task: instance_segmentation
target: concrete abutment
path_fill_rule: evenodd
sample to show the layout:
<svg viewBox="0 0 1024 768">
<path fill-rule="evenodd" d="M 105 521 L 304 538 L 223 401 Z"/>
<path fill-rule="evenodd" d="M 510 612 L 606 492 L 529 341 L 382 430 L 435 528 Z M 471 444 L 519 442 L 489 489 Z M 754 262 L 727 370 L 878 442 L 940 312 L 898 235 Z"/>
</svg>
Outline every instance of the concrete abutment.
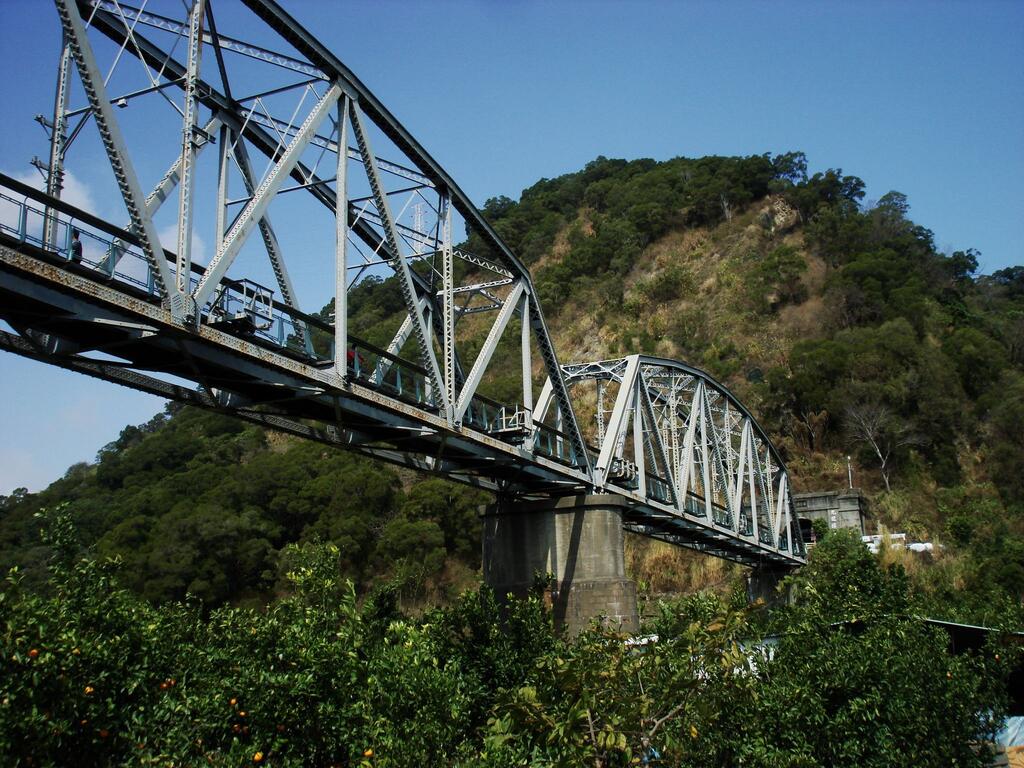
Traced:
<svg viewBox="0 0 1024 768">
<path fill-rule="evenodd" d="M 759 600 L 770 606 L 775 606 L 790 603 L 793 597 L 792 589 L 780 589 L 783 579 L 792 573 L 794 569 L 777 565 L 763 564 L 751 568 L 747 574 L 747 597 L 749 603 L 754 604 Z"/>
<path fill-rule="evenodd" d="M 510 593 L 517 597 L 526 597 L 538 579 L 552 574 L 551 595 L 556 625 L 575 635 L 597 617 L 622 632 L 633 633 L 640 628 L 635 585 L 625 574 L 622 514 L 627 500 L 609 493 L 560 498 L 549 502 L 500 502 L 487 508 L 484 515 L 483 556 L 484 580 L 500 598 Z"/>
</svg>

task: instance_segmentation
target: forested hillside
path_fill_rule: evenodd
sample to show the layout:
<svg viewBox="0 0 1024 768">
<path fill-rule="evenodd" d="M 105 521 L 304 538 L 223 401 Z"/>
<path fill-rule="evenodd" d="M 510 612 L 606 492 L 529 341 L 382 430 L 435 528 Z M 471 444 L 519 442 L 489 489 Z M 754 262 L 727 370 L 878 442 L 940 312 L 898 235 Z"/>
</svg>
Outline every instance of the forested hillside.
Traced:
<svg viewBox="0 0 1024 768">
<path fill-rule="evenodd" d="M 845 455 L 853 455 L 855 478 L 871 499 L 871 521 L 941 545 L 929 559 L 903 557 L 916 588 L 943 614 L 990 621 L 1003 605 L 1020 604 L 1024 575 L 1024 266 L 979 277 L 976 251 L 938 252 L 931 231 L 910 220 L 910 202 L 896 191 L 866 202 L 862 180 L 835 169 L 809 176 L 802 153 L 777 155 L 628 161 L 597 158 L 581 171 L 534 184 L 518 200 L 489 199 L 483 212 L 532 270 L 562 362 L 645 352 L 689 361 L 726 382 L 752 410 L 782 448 L 797 490 L 842 488 L 846 479 Z M 444 603 L 479 580 L 479 525 L 475 512 L 488 496 L 435 479 L 425 479 L 312 443 L 286 438 L 221 416 L 173 406 L 147 424 L 129 427 L 90 464 L 76 465 L 44 492 L 0 498 L 0 567 L 20 566 L 28 584 L 42 583 L 49 550 L 39 542 L 37 511 L 64 502 L 77 522 L 82 549 L 123 559 L 122 582 L 157 603 L 196 595 L 208 606 L 266 601 L 282 587 L 281 554 L 289 543 L 319 540 L 337 545 L 344 573 L 361 593 L 394 580 L 408 600 Z M 734 570 L 660 545 L 632 541 L 629 562 L 643 589 L 661 592 L 729 584 Z M 386 343 L 402 302 L 391 281 L 368 280 L 352 294 L 350 311 L 375 344 Z M 517 380 L 498 371 L 486 385 L 497 398 Z M 471 235 L 464 247 L 487 256 L 487 246 Z M 486 333 L 469 322 L 465 333 Z"/>
<path fill-rule="evenodd" d="M 37 510 L 68 501 L 82 545 L 102 556 L 120 556 L 124 561 L 123 580 L 142 595 L 155 601 L 182 600 L 190 593 L 211 606 L 250 599 L 261 603 L 272 595 L 279 578 L 278 555 L 288 543 L 311 540 L 330 541 L 339 547 L 345 572 L 363 591 L 387 578 L 407 579 L 417 591 L 443 573 L 456 589 L 474 584 L 480 557 L 478 507 L 483 495 L 436 479 L 403 478 L 391 468 L 320 444 L 286 438 L 220 415 L 172 405 L 146 425 L 126 427 L 117 441 L 101 450 L 95 465 L 77 465 L 43 493 L 7 499 L 2 533 L 6 564 L 19 563 L 30 581 L 43 577 L 49 549 L 39 543 Z"/>
<path fill-rule="evenodd" d="M 644 641 L 632 646 L 611 628 L 592 627 L 571 641 L 556 631 L 542 592 L 501 612 L 493 594 L 479 585 L 480 528 L 476 510 L 488 495 L 197 410 L 172 406 L 145 425 L 126 427 L 117 440 L 43 491 L 0 498 L 0 567 L 13 570 L 0 588 L 0 755 L 11 765 L 540 766 L 806 767 L 987 766 L 1022 652 L 1024 549 L 1024 266 L 980 277 L 972 249 L 942 254 L 898 192 L 865 202 L 862 180 L 835 170 L 808 176 L 803 155 L 624 161 L 599 158 L 582 170 L 486 203 L 485 214 L 532 269 L 563 362 L 645 352 L 687 360 L 725 381 L 754 412 L 782 450 L 797 490 L 844 488 L 848 454 L 876 524 L 936 543 L 933 553 L 870 552 L 848 531 L 826 534 L 788 584 L 795 601 L 772 609 L 747 604 L 739 567 L 638 538 L 627 541 L 628 565 L 646 601 Z M 375 344 L 386 343 L 402 309 L 395 284 L 371 279 L 352 292 L 350 311 Z M 921 620 L 922 615 L 994 626 L 983 645 L 955 654 L 945 631 Z M 489 395 L 512 393 L 518 372 L 497 369 L 486 383 Z M 469 340 L 487 331 L 469 319 L 461 330 Z M 465 247 L 486 252 L 472 236 Z"/>
<path fill-rule="evenodd" d="M 498 230 L 529 263 L 548 307 L 558 349 L 570 360 L 642 352 L 690 361 L 725 381 L 755 413 L 783 450 L 797 491 L 843 488 L 846 484 L 846 455 L 852 455 L 856 484 L 868 492 L 871 523 L 939 544 L 933 558 L 900 558 L 938 613 L 982 619 L 997 602 L 1019 604 L 1024 586 L 1024 266 L 978 276 L 978 253 L 970 248 L 943 255 L 936 248 L 932 232 L 911 220 L 909 200 L 896 191 L 866 202 L 863 181 L 836 169 L 808 176 L 801 152 L 776 156 L 623 161 L 598 158 L 579 173 L 540 182 L 524 192 L 520 201 L 492 200 L 484 208 Z M 658 579 L 662 568 L 650 568 L 650 579 Z"/>
</svg>

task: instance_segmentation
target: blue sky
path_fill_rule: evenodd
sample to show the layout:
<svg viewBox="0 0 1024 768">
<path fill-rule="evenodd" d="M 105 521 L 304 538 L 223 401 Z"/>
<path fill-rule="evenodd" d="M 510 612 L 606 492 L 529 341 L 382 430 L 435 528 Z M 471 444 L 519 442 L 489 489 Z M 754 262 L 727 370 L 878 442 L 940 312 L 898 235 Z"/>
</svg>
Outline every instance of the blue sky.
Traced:
<svg viewBox="0 0 1024 768">
<path fill-rule="evenodd" d="M 1024 163 L 1024 2 L 969 2 L 395 2 L 339 3 L 323 1 L 283 3 L 369 86 L 479 205 L 496 194 L 514 197 L 538 179 L 576 170 L 598 155 L 630 158 L 805 151 L 813 171 L 836 166 L 865 180 L 869 200 L 895 189 L 908 195 L 914 220 L 933 230 L 940 249 L 978 248 L 984 272 L 1024 262 L 1024 208 L 1018 191 Z M 145 421 L 163 405 L 155 398 L 0 353 L 0 494 L 22 485 L 39 490 L 76 461 L 89 460 L 127 424 Z M 45 137 L 32 116 L 52 111 L 52 81 L 60 32 L 52 5 L 38 0 L 0 0 L 0 95 L 3 105 L 0 171 L 25 177 L 30 157 L 47 155 Z M 90 200 L 88 182 L 77 193 Z"/>
</svg>

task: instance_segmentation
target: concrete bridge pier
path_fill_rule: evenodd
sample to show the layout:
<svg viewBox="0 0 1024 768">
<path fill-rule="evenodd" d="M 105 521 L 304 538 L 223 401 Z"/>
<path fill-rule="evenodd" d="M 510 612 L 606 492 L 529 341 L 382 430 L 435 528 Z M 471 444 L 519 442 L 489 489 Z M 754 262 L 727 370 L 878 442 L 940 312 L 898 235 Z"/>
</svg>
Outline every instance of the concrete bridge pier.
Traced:
<svg viewBox="0 0 1024 768">
<path fill-rule="evenodd" d="M 628 633 L 640 629 L 635 584 L 625 576 L 622 513 L 627 501 L 621 496 L 604 494 L 561 498 L 548 502 L 500 502 L 487 508 L 484 515 L 483 556 L 484 580 L 501 599 L 508 593 L 524 598 L 538 579 L 550 574 L 554 577 L 551 594 L 556 625 L 574 636 L 599 615 L 607 625 Z"/>
<path fill-rule="evenodd" d="M 778 605 L 790 603 L 792 599 L 791 589 L 779 591 L 779 586 L 783 579 L 792 572 L 791 568 L 763 563 L 753 567 L 747 575 L 747 593 L 748 601 L 752 604 L 760 600 L 769 605 Z"/>
</svg>

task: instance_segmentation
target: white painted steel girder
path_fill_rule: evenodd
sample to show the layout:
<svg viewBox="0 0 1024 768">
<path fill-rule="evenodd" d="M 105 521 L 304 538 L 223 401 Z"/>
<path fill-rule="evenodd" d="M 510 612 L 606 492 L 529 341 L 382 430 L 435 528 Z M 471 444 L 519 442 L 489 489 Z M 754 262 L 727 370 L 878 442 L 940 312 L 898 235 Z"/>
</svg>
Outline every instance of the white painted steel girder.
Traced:
<svg viewBox="0 0 1024 768">
<path fill-rule="evenodd" d="M 104 312 L 126 311 L 123 347 L 144 351 L 167 333 L 162 314 L 148 303 L 159 297 L 176 327 L 173 348 L 189 351 L 200 396 L 145 374 L 68 355 L 50 362 L 123 384 L 234 412 L 237 416 L 523 497 L 605 489 L 618 493 L 635 505 L 630 527 L 749 563 L 765 557 L 792 564 L 803 560 L 784 464 L 754 418 L 720 383 L 684 364 L 640 355 L 562 367 L 557 358 L 529 272 L 445 171 L 348 68 L 272 0 L 239 0 L 246 33 L 256 22 L 291 55 L 246 42 L 217 28 L 214 13 L 229 0 L 192 0 L 135 8 L 116 0 L 55 0 L 68 46 L 88 99 L 88 109 L 69 114 L 66 64 L 58 83 L 50 156 L 67 161 L 67 116 L 91 113 L 128 209 L 127 230 L 73 210 L 59 200 L 59 164 L 52 161 L 48 195 L 36 198 L 47 210 L 94 224 L 93 238 L 110 238 L 103 286 L 51 264 L 56 230 L 48 224 L 38 251 L 22 226 L 20 245 L 0 258 L 6 289 L 74 306 L 78 337 L 57 340 L 63 350 L 87 349 L 86 328 Z M 334 218 L 334 319 L 329 325 L 302 312 L 268 209 L 283 194 L 299 194 Z M 268 316 L 301 340 L 300 349 L 234 337 L 210 301 L 228 295 L 245 275 L 228 275 L 255 229 L 260 232 L 283 302 L 265 300 Z M 348 293 L 367 270 L 391 269 L 401 291 L 406 316 L 386 349 L 375 351 L 351 334 Z M 129 144 L 121 134 L 112 105 L 130 107 L 145 94 L 160 94 L 181 126 L 175 146 Z M 258 410 L 258 403 L 280 409 L 281 402 L 231 390 L 230 382 L 207 386 L 207 369 L 218 370 L 223 355 L 245 370 L 251 390 L 279 391 L 299 401 L 332 400 L 334 415 L 319 427 Z M 518 348 L 522 383 L 517 403 L 496 403 L 481 396 L 505 338 Z M 493 312 L 487 335 L 468 372 L 464 372 L 458 318 L 483 311 Z M 590 381 L 597 385 L 597 446 L 587 445 L 569 391 Z M 176 254 L 162 250 L 152 217 L 176 187 L 180 196 Z M 132 157 L 163 153 L 171 166 L 149 196 L 143 199 Z M 194 266 L 189 252 L 195 220 L 216 220 L 214 256 L 205 269 Z M 122 58 L 139 60 L 146 79 L 134 90 L 111 96 L 104 85 Z M 50 336 L 21 322 L 13 309 L 9 313 L 21 335 L 0 345 L 8 350 L 45 359 L 37 339 Z M 205 145 L 218 142 L 215 196 L 198 194 L 196 168 Z M 140 253 L 149 269 L 148 287 L 119 284 L 119 263 Z M 453 241 L 455 213 L 485 242 L 485 254 L 470 254 Z M 89 40 L 102 35 L 114 42 L 118 52 L 105 79 Z M 309 335 L 317 327 L 334 343 L 329 359 L 317 358 Z M 150 337 L 133 335 L 127 330 L 133 322 L 153 323 Z M 416 340 L 417 363 L 399 358 L 407 340 Z M 198 216 L 197 201 L 216 198 L 214 215 Z M 245 197 L 229 200 L 232 176 L 245 187 Z M 341 423 L 342 414 L 360 413 L 364 429 Z M 175 359 L 167 359 L 168 375 L 190 377 Z M 260 177 L 249 152 L 266 157 L 267 169 Z M 534 397 L 534 361 L 545 383 Z M 276 76 L 258 80 L 261 66 L 271 68 Z M 375 356 L 361 371 L 361 352 Z M 248 79 L 239 97 L 238 72 Z M 375 145 L 398 157 L 379 157 Z"/>
<path fill-rule="evenodd" d="M 704 372 L 679 362 L 634 354 L 624 358 L 563 366 L 567 384 L 574 389 L 592 382 L 601 403 L 611 382 L 619 388 L 610 415 L 599 405 L 597 414 L 598 456 L 595 467 L 596 485 L 619 493 L 611 470 L 617 460 L 633 461 L 639 470 L 638 487 L 646 496 L 654 496 L 653 482 L 664 488 L 661 500 L 685 517 L 697 518 L 730 535 L 776 551 L 804 556 L 784 465 L 756 420 L 725 387 Z M 630 424 L 632 439 L 625 438 Z"/>
</svg>

